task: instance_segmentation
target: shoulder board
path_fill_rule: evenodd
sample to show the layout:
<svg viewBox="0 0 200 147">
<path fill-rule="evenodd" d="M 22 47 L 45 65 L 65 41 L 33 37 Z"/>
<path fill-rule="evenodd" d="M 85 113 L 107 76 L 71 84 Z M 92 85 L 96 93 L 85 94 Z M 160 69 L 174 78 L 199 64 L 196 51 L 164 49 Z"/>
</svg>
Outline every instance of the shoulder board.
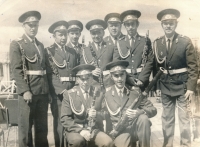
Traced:
<svg viewBox="0 0 200 147">
<path fill-rule="evenodd" d="M 69 95 L 71 93 L 77 92 L 77 89 L 74 88 L 69 90 L 68 91 Z"/>
<path fill-rule="evenodd" d="M 191 39 L 188 37 L 183 35 L 179 35 L 179 37 L 186 39 Z"/>
<path fill-rule="evenodd" d="M 125 39 L 125 35 L 123 36 L 118 39 L 119 41 Z"/>
<path fill-rule="evenodd" d="M 106 90 L 106 91 L 110 91 L 111 89 L 111 87 L 107 87 Z"/>
<path fill-rule="evenodd" d="M 163 38 L 163 36 L 161 36 L 156 39 L 154 40 L 158 40 Z"/>
<path fill-rule="evenodd" d="M 16 41 L 20 41 L 24 39 L 21 37 L 18 38 L 14 40 Z"/>
</svg>

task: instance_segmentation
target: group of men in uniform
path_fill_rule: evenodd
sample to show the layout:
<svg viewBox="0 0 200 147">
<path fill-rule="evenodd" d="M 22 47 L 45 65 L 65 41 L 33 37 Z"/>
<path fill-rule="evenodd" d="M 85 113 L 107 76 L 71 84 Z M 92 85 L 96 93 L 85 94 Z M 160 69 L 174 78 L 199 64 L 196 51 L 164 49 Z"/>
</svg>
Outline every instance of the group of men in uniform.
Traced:
<svg viewBox="0 0 200 147">
<path fill-rule="evenodd" d="M 111 13 L 105 16 L 104 20 L 99 19 L 91 20 L 86 24 L 86 28 L 90 33 L 92 40 L 87 46 L 78 42 L 83 28 L 83 24 L 77 20 L 66 21 L 62 20 L 53 23 L 48 30 L 53 36 L 54 40 L 54 44 L 46 48 L 35 37 L 38 30 L 41 14 L 37 11 L 30 11 L 23 14 L 19 17 L 19 22 L 21 22 L 25 32 L 23 36 L 11 42 L 10 49 L 10 54 L 11 66 L 13 78 L 16 82 L 19 102 L 19 147 L 33 146 L 32 133 L 31 129 L 33 125 L 35 129 L 35 146 L 40 147 L 44 147 L 48 146 L 47 133 L 47 116 L 48 104 L 51 100 L 51 109 L 53 117 L 53 125 L 55 144 L 56 147 L 64 146 L 65 140 L 68 146 L 74 147 L 95 146 L 123 147 L 135 146 L 138 139 L 141 147 L 150 147 L 151 123 L 149 118 L 156 116 L 157 110 L 147 98 L 142 100 L 138 108 L 133 110 L 130 107 L 149 83 L 149 78 L 152 70 L 154 77 L 161 67 L 166 69 L 155 87 L 155 90 L 161 90 L 163 110 L 162 121 L 164 140 L 163 146 L 173 146 L 175 119 L 175 106 L 178 105 L 181 146 L 191 146 L 190 131 L 190 122 L 187 107 L 188 103 L 191 99 L 195 89 L 198 75 L 195 51 L 190 39 L 175 32 L 180 14 L 179 10 L 171 9 L 165 9 L 158 13 L 157 17 L 161 22 L 165 35 L 156 39 L 152 50 L 151 40 L 147 37 L 141 36 L 137 31 L 139 24 L 139 19 L 141 12 L 137 10 L 129 10 L 120 14 L 116 13 Z M 111 135 L 118 122 L 123 115 L 127 115 L 128 119 L 126 128 L 113 138 Z M 127 35 L 123 35 L 121 31 L 122 23 L 127 31 Z M 105 28 L 108 28 L 110 35 L 104 38 Z M 102 119 L 106 119 L 106 128 L 104 125 Z M 66 39 L 69 38 L 68 44 Z"/>
</svg>

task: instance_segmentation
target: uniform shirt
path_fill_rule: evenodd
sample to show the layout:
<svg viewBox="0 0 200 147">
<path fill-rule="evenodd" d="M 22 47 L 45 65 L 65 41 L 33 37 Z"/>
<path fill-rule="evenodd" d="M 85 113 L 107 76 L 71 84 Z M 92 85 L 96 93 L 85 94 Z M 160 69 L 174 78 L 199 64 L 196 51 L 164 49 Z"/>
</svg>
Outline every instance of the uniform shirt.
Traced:
<svg viewBox="0 0 200 147">
<path fill-rule="evenodd" d="M 35 38 L 35 44 L 33 44 L 31 40 L 24 34 L 23 36 L 18 39 L 12 41 L 10 45 L 10 62 L 12 74 L 13 79 L 16 81 L 17 87 L 17 93 L 22 96 L 24 92 L 29 91 L 34 95 L 45 94 L 47 94 L 49 90 L 47 75 L 27 75 L 27 81 L 24 80 L 24 72 L 22 62 L 22 56 L 20 46 L 24 49 L 25 59 L 26 66 L 27 70 L 35 70 L 33 71 L 42 70 L 46 70 L 48 62 L 47 64 L 48 58 L 47 60 L 46 55 L 43 44 L 40 42 Z M 40 54 L 39 55 L 38 48 L 40 52 Z"/>
<path fill-rule="evenodd" d="M 124 87 L 120 89 L 115 85 L 116 90 L 118 94 L 119 97 L 120 95 L 120 90 L 123 98 Z"/>
<path fill-rule="evenodd" d="M 173 38 L 174 38 L 174 34 L 172 37 L 168 38 L 165 36 L 166 44 L 167 49 L 168 47 L 168 39 L 170 39 L 170 47 L 171 49 Z"/>
<path fill-rule="evenodd" d="M 160 67 L 163 67 L 168 70 L 175 70 L 183 68 L 187 68 L 187 72 L 185 72 L 169 75 L 171 74 L 163 74 L 160 79 L 159 82 L 159 86 L 163 94 L 164 94 L 172 96 L 179 96 L 185 94 L 185 90 L 189 90 L 194 91 L 196 87 L 198 71 L 197 70 L 196 52 L 192 43 L 191 39 L 185 36 L 175 33 L 173 38 L 172 43 L 170 50 L 167 53 L 166 37 L 162 36 L 158 38 L 154 41 L 154 51 L 155 55 L 154 66 L 153 72 L 155 76 Z"/>
</svg>

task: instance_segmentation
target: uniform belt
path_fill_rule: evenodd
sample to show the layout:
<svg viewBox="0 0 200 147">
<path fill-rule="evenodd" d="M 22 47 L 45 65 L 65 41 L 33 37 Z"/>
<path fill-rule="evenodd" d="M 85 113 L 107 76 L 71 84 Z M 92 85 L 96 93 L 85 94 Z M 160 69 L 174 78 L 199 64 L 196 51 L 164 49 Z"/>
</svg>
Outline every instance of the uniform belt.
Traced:
<svg viewBox="0 0 200 147">
<path fill-rule="evenodd" d="M 60 81 L 63 81 L 61 82 L 66 81 L 75 81 L 77 79 L 74 77 L 60 77 Z"/>
<path fill-rule="evenodd" d="M 181 68 L 181 69 L 167 70 L 164 71 L 164 74 L 168 74 L 169 73 L 171 75 L 182 73 L 187 72 L 187 68 Z"/>
<path fill-rule="evenodd" d="M 105 70 L 104 72 L 103 70 L 103 75 L 107 75 L 111 73 L 110 72 L 109 70 Z"/>
<path fill-rule="evenodd" d="M 135 69 L 126 69 L 126 72 L 134 74 L 136 73 L 140 73 L 142 70 L 142 68 L 139 68 Z"/>
<path fill-rule="evenodd" d="M 46 74 L 46 70 L 27 70 L 26 73 L 28 75 L 45 75 Z"/>
</svg>

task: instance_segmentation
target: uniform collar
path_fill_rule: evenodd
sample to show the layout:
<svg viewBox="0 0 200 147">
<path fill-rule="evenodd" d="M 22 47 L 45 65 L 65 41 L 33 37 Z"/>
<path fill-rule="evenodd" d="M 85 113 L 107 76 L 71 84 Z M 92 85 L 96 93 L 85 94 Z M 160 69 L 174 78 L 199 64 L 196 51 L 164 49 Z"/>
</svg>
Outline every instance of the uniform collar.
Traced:
<svg viewBox="0 0 200 147">
<path fill-rule="evenodd" d="M 128 35 L 127 35 L 130 41 L 132 38 L 128 33 Z M 136 39 L 137 34 L 137 32 L 135 36 L 132 37 L 135 39 Z"/>
<path fill-rule="evenodd" d="M 101 47 L 103 43 L 103 40 L 102 42 L 98 44 L 94 42 L 96 48 L 97 50 L 99 45 Z"/>
<path fill-rule="evenodd" d="M 30 38 L 25 32 L 25 36 L 29 39 L 30 42 L 34 41 L 35 43 L 35 36 L 34 39 Z"/>
<path fill-rule="evenodd" d="M 174 34 L 172 37 L 168 38 L 166 36 L 165 34 L 165 37 L 166 43 L 168 39 L 170 39 L 171 43 L 174 37 Z"/>
<path fill-rule="evenodd" d="M 77 45 L 73 44 L 70 40 L 70 42 L 73 48 L 78 47 L 78 42 Z"/>
<path fill-rule="evenodd" d="M 119 39 L 122 34 L 121 32 L 116 38 L 117 38 L 117 41 Z M 114 37 L 110 35 L 111 38 L 113 42 L 115 42 L 115 38 Z"/>
<path fill-rule="evenodd" d="M 59 45 L 56 41 L 55 44 L 61 49 L 63 49 L 64 46 Z"/>
<path fill-rule="evenodd" d="M 123 95 L 124 90 L 124 87 L 120 89 L 115 85 L 115 88 L 119 96 L 120 95 L 120 91 L 121 91 Z"/>
</svg>

